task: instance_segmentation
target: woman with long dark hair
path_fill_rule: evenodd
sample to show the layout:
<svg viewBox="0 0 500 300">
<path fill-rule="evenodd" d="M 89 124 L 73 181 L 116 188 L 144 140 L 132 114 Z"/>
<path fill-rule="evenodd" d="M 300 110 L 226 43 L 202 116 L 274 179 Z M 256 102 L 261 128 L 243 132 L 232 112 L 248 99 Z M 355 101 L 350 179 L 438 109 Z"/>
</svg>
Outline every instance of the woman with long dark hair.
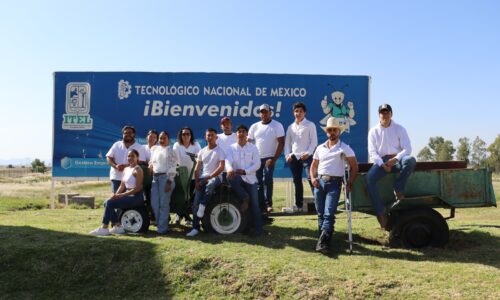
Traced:
<svg viewBox="0 0 500 300">
<path fill-rule="evenodd" d="M 177 141 L 174 145 L 173 148 L 177 155 L 179 164 L 181 166 L 187 167 L 187 169 L 190 174 L 194 168 L 194 162 L 197 155 L 201 148 L 200 144 L 196 141 L 193 132 L 191 128 L 187 127 L 184 127 L 179 130 L 177 137 Z M 176 217 L 175 224 L 180 224 L 181 219 L 183 216 L 186 220 L 186 225 L 191 225 L 191 219 L 188 210 L 184 212 L 179 212 Z M 191 182 L 190 191 L 190 195 L 194 188 L 194 177 Z M 191 207 L 190 203 L 186 203 L 187 207 Z"/>
<path fill-rule="evenodd" d="M 121 223 L 118 219 L 118 215 L 115 209 L 133 207 L 142 205 L 144 201 L 142 189 L 143 185 L 143 170 L 139 167 L 138 162 L 139 154 L 137 150 L 133 149 L 128 152 L 127 158 L 128 160 L 128 166 L 123 170 L 124 174 L 119 187 L 112 197 L 104 202 L 105 209 L 102 224 L 100 227 L 90 232 L 91 235 L 106 236 L 112 234 L 124 234 L 126 233 Z M 110 221 L 113 226 L 111 230 L 108 229 Z"/>
</svg>

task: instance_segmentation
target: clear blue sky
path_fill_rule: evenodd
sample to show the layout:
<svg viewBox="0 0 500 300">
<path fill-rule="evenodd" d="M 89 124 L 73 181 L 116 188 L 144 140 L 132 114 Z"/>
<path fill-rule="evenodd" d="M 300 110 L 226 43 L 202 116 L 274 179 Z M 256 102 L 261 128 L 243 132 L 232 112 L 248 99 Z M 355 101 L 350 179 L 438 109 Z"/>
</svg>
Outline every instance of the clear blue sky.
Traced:
<svg viewBox="0 0 500 300">
<path fill-rule="evenodd" d="M 377 122 L 377 106 L 385 101 L 394 108 L 394 119 L 406 127 L 412 139 L 415 156 L 431 136 L 442 136 L 457 145 L 458 138 L 464 136 L 474 139 L 477 135 L 490 144 L 500 132 L 500 57 L 500 1 L 179 1 L 5 1 L 0 12 L 0 91 L 2 143 L 0 159 L 28 157 L 51 158 L 52 137 L 53 71 L 88 71 L 233 72 L 356 75 L 372 76 L 370 113 L 372 126 Z"/>
</svg>

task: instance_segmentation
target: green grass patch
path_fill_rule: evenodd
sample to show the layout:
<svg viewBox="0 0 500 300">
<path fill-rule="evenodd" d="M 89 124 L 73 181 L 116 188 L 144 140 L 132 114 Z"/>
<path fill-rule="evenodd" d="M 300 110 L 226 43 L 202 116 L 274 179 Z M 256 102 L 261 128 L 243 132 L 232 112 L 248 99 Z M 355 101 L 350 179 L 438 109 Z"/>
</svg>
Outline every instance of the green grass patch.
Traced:
<svg viewBox="0 0 500 300">
<path fill-rule="evenodd" d="M 0 266 L 0 295 L 7 298 L 66 298 L 77 299 L 90 298 L 216 298 L 254 299 L 259 298 L 306 298 L 315 299 L 338 298 L 397 298 L 420 299 L 431 298 L 498 299 L 500 295 L 498 287 L 500 275 L 500 219 L 495 208 L 458 210 L 457 218 L 449 221 L 451 233 L 448 245 L 442 249 L 431 248 L 420 250 L 392 249 L 387 247 L 387 233 L 379 230 L 373 217 L 360 213 L 354 213 L 354 254 L 348 253 L 345 215 L 339 213 L 331 251 L 327 256 L 313 252 L 316 239 L 316 216 L 296 216 L 276 217 L 274 224 L 266 226 L 269 235 L 259 238 L 237 234 L 229 236 L 203 234 L 194 239 L 184 237 L 187 228 L 182 226 L 174 227 L 168 236 L 158 236 L 152 232 L 147 234 L 112 237 L 93 237 L 86 234 L 100 223 L 102 210 L 47 209 L 3 212 L 0 221 Z"/>
<path fill-rule="evenodd" d="M 92 237 L 87 233 L 98 226 L 101 221 L 103 210 L 63 208 L 53 210 L 45 209 L 49 204 L 46 182 L 7 185 L 17 197 L 5 196 L 6 189 L 0 190 L 0 298 L 15 299 L 114 299 L 118 298 L 163 299 L 254 299 L 258 298 L 309 299 L 500 299 L 500 216 L 497 208 L 481 208 L 457 209 L 455 218 L 447 221 L 451 232 L 449 242 L 444 248 L 429 248 L 418 250 L 388 248 L 388 233 L 379 229 L 374 217 L 358 212 L 353 214 L 354 254 L 348 252 L 346 217 L 343 213 L 337 215 L 336 230 L 330 252 L 325 256 L 314 251 L 317 234 L 317 221 L 315 215 L 275 217 L 274 223 L 264 228 L 269 234 L 259 238 L 238 234 L 227 236 L 203 234 L 196 238 L 186 238 L 185 233 L 190 229 L 183 226 L 172 226 L 170 235 L 159 236 L 151 230 L 148 234 L 105 237 Z M 109 193 L 109 182 L 75 183 L 56 186 L 58 192 L 67 191 L 96 195 L 96 202 L 104 200 Z M 276 188 L 276 208 L 284 205 L 286 183 L 277 183 Z M 493 180 L 497 200 L 500 193 L 500 181 Z M 445 217 L 450 211 L 439 210 Z"/>
<path fill-rule="evenodd" d="M 0 198 L 0 212 L 4 211 L 8 211 L 31 210 L 37 210 L 50 207 L 48 199 L 31 199 L 9 198 Z"/>
</svg>

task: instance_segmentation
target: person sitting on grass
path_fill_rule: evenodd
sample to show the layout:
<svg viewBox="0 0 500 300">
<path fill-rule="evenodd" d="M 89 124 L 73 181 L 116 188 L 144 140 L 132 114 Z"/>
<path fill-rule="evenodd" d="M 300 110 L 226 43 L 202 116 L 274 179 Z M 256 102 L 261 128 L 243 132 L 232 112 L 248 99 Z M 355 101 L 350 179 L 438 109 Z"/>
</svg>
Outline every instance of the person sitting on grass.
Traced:
<svg viewBox="0 0 500 300">
<path fill-rule="evenodd" d="M 112 234 L 125 234 L 125 231 L 118 219 L 116 209 L 134 207 L 144 204 L 144 199 L 142 191 L 143 175 L 144 175 L 142 170 L 138 165 L 139 152 L 134 149 L 129 151 L 127 156 L 129 165 L 124 170 L 120 186 L 110 199 L 106 200 L 104 204 L 105 209 L 102 224 L 102 226 L 90 232 L 91 235 L 102 236 L 106 236 Z M 108 229 L 108 226 L 111 221 L 113 226 L 111 230 Z"/>
</svg>

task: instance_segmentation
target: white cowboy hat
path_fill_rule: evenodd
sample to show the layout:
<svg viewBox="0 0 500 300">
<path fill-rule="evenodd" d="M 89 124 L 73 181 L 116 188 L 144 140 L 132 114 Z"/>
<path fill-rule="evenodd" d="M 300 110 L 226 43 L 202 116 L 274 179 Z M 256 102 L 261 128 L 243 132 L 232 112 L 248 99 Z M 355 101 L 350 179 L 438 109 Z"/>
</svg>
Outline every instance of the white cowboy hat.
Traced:
<svg viewBox="0 0 500 300">
<path fill-rule="evenodd" d="M 326 127 L 324 129 L 326 132 L 328 128 L 338 128 L 340 129 L 340 133 L 342 133 L 345 131 L 346 127 L 345 123 L 341 121 L 344 121 L 342 120 L 334 117 L 330 117 L 327 121 Z"/>
</svg>

